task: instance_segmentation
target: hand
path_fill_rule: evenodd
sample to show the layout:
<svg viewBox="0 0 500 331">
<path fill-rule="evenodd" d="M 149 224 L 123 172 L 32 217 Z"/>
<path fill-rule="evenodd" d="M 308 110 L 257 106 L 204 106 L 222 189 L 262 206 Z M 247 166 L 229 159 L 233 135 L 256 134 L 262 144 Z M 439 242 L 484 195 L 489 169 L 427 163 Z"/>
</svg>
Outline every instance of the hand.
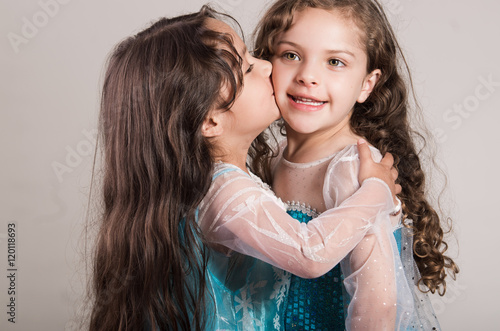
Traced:
<svg viewBox="0 0 500 331">
<path fill-rule="evenodd" d="M 358 149 L 360 161 L 360 169 L 358 177 L 360 185 L 366 178 L 375 177 L 381 179 L 389 186 L 393 196 L 394 204 L 397 206 L 398 202 L 395 195 L 401 193 L 401 185 L 394 183 L 397 180 L 398 174 L 397 170 L 393 167 L 394 160 L 392 154 L 386 153 L 380 163 L 377 163 L 372 159 L 371 152 L 368 145 L 365 140 L 361 139 L 358 142 Z"/>
</svg>

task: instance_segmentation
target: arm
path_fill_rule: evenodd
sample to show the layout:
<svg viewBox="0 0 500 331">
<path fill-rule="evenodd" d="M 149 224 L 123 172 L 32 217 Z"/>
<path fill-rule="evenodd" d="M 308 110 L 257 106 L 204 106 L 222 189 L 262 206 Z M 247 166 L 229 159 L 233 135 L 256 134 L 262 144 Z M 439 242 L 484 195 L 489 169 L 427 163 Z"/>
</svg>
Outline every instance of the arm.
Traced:
<svg viewBox="0 0 500 331">
<path fill-rule="evenodd" d="M 387 217 L 373 227 L 374 232 L 366 236 L 354 249 L 347 259 L 343 260 L 341 264 L 344 275 L 344 285 L 351 298 L 346 319 L 346 330 L 352 330 L 361 329 L 374 331 L 395 329 L 397 313 L 397 285 L 395 271 L 396 266 L 394 253 L 391 246 L 390 224 Z"/>
<path fill-rule="evenodd" d="M 398 283 L 402 278 L 396 276 L 396 272 L 401 265 L 392 230 L 389 212 L 379 214 L 373 227 L 365 237 L 341 263 L 344 278 L 344 284 L 351 300 L 349 304 L 346 320 L 346 330 L 360 329 L 367 330 L 394 330 L 398 313 L 398 295 L 404 296 L 406 292 L 397 293 L 402 287 Z M 359 184 L 357 180 L 360 166 L 357 149 L 353 146 L 343 155 L 330 165 L 326 174 L 323 194 L 327 208 L 332 208 L 340 204 L 359 188 Z M 371 153 L 374 160 L 379 161 L 383 158 L 377 150 L 372 148 Z"/>
<path fill-rule="evenodd" d="M 220 165 L 218 171 L 222 175 L 217 175 L 207 195 L 200 206 L 199 223 L 204 234 L 211 243 L 258 258 L 301 277 L 308 278 L 321 276 L 342 260 L 360 241 L 372 226 L 377 214 L 390 211 L 393 207 L 391 193 L 384 181 L 373 178 L 364 181 L 360 189 L 336 209 L 326 211 L 317 218 L 306 224 L 301 223 L 286 214 L 283 206 L 276 197 L 244 172 L 229 165 Z"/>
</svg>

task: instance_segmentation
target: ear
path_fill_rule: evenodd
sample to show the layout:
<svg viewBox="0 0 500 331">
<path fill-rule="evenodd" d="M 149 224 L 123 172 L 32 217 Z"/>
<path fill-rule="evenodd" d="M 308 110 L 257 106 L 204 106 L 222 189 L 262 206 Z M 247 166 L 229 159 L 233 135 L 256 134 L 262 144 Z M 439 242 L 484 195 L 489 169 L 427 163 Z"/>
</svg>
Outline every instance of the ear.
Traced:
<svg viewBox="0 0 500 331">
<path fill-rule="evenodd" d="M 202 130 L 202 135 L 207 138 L 210 138 L 219 136 L 222 134 L 223 130 L 221 118 L 221 111 L 212 111 L 205 119 L 202 125 L 201 132 Z"/>
<path fill-rule="evenodd" d="M 363 82 L 363 85 L 359 96 L 357 100 L 358 103 L 362 103 L 365 102 L 373 90 L 380 78 L 381 74 L 381 70 L 377 69 L 375 69 L 375 70 L 368 74 L 365 78 Z"/>
</svg>

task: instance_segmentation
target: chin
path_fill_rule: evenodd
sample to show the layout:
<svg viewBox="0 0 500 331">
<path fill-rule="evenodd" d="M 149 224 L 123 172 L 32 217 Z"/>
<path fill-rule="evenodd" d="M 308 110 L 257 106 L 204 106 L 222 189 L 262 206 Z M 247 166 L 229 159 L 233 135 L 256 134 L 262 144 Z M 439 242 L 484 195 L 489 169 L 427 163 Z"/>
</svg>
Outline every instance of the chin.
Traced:
<svg viewBox="0 0 500 331">
<path fill-rule="evenodd" d="M 315 132 L 316 130 L 311 126 L 306 123 L 301 123 L 298 125 L 290 125 L 290 128 L 299 134 L 309 134 Z"/>
</svg>

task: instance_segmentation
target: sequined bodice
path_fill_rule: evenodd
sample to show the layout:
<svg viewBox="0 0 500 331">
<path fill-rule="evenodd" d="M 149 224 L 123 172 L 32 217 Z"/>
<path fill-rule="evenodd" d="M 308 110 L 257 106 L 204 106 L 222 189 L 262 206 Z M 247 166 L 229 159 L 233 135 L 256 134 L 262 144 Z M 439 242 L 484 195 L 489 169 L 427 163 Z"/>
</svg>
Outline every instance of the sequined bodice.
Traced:
<svg viewBox="0 0 500 331">
<path fill-rule="evenodd" d="M 347 307 L 350 300 L 343 284 L 343 276 L 341 271 L 340 264 L 338 264 L 326 274 L 318 278 L 310 279 L 305 279 L 291 274 L 290 286 L 285 308 L 285 330 L 345 330 L 345 322 Z M 288 214 L 302 223 L 306 223 L 318 215 L 317 213 L 303 204 L 287 202 L 289 206 L 287 210 Z M 401 241 L 402 237 L 401 228 L 394 230 L 394 233 L 399 253 L 401 253 Z"/>
<path fill-rule="evenodd" d="M 343 279 L 340 266 L 338 265 L 321 277 L 312 279 L 306 279 L 293 275 L 291 276 L 289 292 L 285 308 L 285 330 L 345 330 L 344 302 L 345 293 L 342 283 Z M 314 212 L 306 208 L 306 210 L 299 205 L 292 206 L 287 210 L 288 214 L 301 222 L 306 223 L 316 216 Z"/>
<path fill-rule="evenodd" d="M 380 249 L 375 254 L 373 250 L 383 245 L 397 255 L 396 243 L 383 235 L 390 225 L 390 220 L 384 217 L 393 207 L 390 191 L 385 184 L 374 178 L 368 178 L 352 196 L 345 190 L 340 190 L 343 184 L 352 182 L 341 175 L 337 166 L 349 166 L 348 162 L 332 163 L 326 176 L 324 189 L 325 205 L 329 209 L 304 224 L 284 212 L 286 208 L 258 179 L 230 164 L 216 164 L 211 188 L 199 206 L 198 223 L 206 239 L 214 249 L 208 269 L 208 292 L 215 306 L 207 310 L 207 316 L 215 316 L 208 330 L 285 330 L 284 310 L 291 301 L 287 297 L 289 279 L 288 272 L 307 278 L 315 278 L 328 272 L 340 262 L 345 277 L 343 282 L 349 295 L 356 294 L 349 303 L 345 329 L 362 329 L 365 325 L 380 331 L 386 318 L 379 295 L 389 300 L 384 287 L 363 286 L 368 283 L 388 280 L 397 282 L 397 303 L 399 320 L 398 330 L 406 330 L 409 321 L 412 326 L 424 325 L 424 330 L 429 330 L 428 325 L 438 325 L 435 316 L 431 316 L 432 322 L 427 324 L 427 314 L 423 315 L 432 306 L 423 304 L 428 300 L 419 297 L 413 301 L 426 309 L 413 313 L 412 297 L 398 259 L 379 259 Z M 408 279 L 419 279 L 413 271 L 411 236 L 405 236 L 403 251 L 409 253 L 406 265 L 409 275 Z M 316 305 L 298 309 L 298 313 L 310 318 L 307 314 L 329 315 Z M 356 303 L 369 305 L 370 309 L 361 315 L 356 315 Z M 319 322 L 309 322 L 302 329 L 336 329 L 319 326 Z M 348 254 L 351 261 L 367 261 L 354 270 L 350 267 L 357 264 L 343 263 Z M 242 263 L 231 263 L 236 253 L 248 256 Z M 347 194 L 350 198 L 342 202 L 341 208 L 335 208 L 334 202 L 342 201 L 338 193 Z M 365 273 L 356 272 L 370 266 L 370 278 L 358 281 Z M 354 178 L 358 168 L 353 168 L 346 178 Z M 369 256 L 355 256 L 356 252 L 369 252 Z M 377 269 L 372 267 L 374 262 L 385 267 Z M 338 161 L 357 159 L 341 156 Z M 319 302 L 310 296 L 309 304 Z M 370 290 L 361 296 L 360 290 Z M 307 302 L 299 296 L 299 302 Z M 373 290 L 377 291 L 377 296 L 372 295 Z M 287 329 L 299 328 L 291 326 Z"/>
</svg>

